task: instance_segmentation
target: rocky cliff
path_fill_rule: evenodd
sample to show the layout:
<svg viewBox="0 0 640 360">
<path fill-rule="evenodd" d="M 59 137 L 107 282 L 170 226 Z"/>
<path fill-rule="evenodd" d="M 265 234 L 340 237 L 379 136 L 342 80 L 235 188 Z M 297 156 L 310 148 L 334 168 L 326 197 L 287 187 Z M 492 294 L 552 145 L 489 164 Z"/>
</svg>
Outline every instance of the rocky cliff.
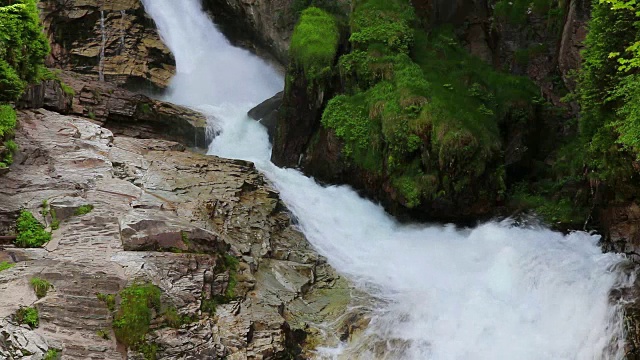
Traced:
<svg viewBox="0 0 640 360">
<path fill-rule="evenodd" d="M 52 50 L 46 65 L 89 75 L 97 79 L 105 79 L 112 83 L 146 91 L 152 91 L 165 88 L 175 70 L 175 60 L 158 35 L 153 22 L 146 14 L 140 0 L 117 0 L 111 1 L 89 0 L 48 0 L 39 2 L 42 21 L 50 41 Z"/>
<path fill-rule="evenodd" d="M 0 191 L 0 233 L 11 233 L 20 210 L 29 210 L 42 222 L 53 228 L 53 239 L 42 249 L 21 249 L 5 244 L 0 252 L 0 262 L 7 261 L 16 265 L 0 273 L 0 316 L 5 319 L 0 325 L 0 355 L 10 358 L 37 358 L 50 349 L 58 349 L 67 359 L 124 359 L 127 350 L 118 343 L 114 334 L 114 303 L 103 302 L 108 295 L 122 301 L 118 295 L 125 286 L 140 282 L 152 283 L 160 289 L 162 305 L 154 311 L 150 329 L 144 340 L 158 358 L 298 358 L 306 343 L 314 344 L 312 324 L 335 318 L 343 314 L 350 299 L 350 288 L 310 247 L 303 236 L 293 226 L 289 214 L 276 193 L 250 163 L 194 154 L 178 143 L 114 136 L 112 132 L 85 119 L 41 110 L 21 112 L 16 140 L 21 150 Z M 16 324 L 13 315 L 22 305 L 38 308 L 40 324 L 35 330 Z M 32 277 L 46 279 L 53 287 L 39 299 L 28 284 Z M 171 321 L 166 309 L 174 309 L 181 321 Z M 93 208 L 88 214 L 81 214 L 77 209 L 89 205 Z M 138 356 L 129 348 L 129 359 Z"/>
</svg>

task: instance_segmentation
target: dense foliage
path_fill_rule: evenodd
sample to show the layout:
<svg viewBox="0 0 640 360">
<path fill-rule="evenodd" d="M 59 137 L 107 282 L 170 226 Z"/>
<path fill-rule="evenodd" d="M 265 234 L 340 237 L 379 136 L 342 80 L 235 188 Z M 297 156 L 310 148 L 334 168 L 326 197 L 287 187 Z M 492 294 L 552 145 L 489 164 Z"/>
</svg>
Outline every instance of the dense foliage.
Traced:
<svg viewBox="0 0 640 360">
<path fill-rule="evenodd" d="M 329 101 L 322 117 L 322 124 L 336 133 L 345 143 L 343 152 L 355 165 L 386 177 L 407 207 L 416 207 L 424 200 L 445 199 L 453 201 L 464 193 L 470 194 L 476 186 L 481 195 L 492 201 L 505 191 L 505 172 L 499 161 L 501 145 L 499 125 L 504 121 L 520 121 L 531 116 L 536 89 L 530 81 L 495 71 L 492 67 L 467 53 L 456 41 L 452 31 L 444 28 L 436 29 L 429 34 L 416 28 L 417 19 L 409 2 L 405 0 L 369 0 L 357 2 L 351 20 L 351 52 L 342 56 L 339 61 L 340 75 L 345 91 Z"/>
<path fill-rule="evenodd" d="M 0 146 L 0 168 L 5 168 L 13 162 L 13 155 L 17 149 L 16 144 L 11 140 L 16 122 L 16 114 L 12 107 L 5 103 L 14 101 L 20 98 L 28 83 L 37 81 L 45 74 L 44 59 L 49 50 L 49 45 L 40 25 L 36 0 L 0 0 Z"/>
<path fill-rule="evenodd" d="M 49 45 L 43 33 L 39 20 L 36 0 L 0 0 L 0 102 L 17 100 L 22 94 L 27 84 L 38 79 L 43 73 L 44 69 L 43 65 L 45 57 L 49 50 Z"/>
<path fill-rule="evenodd" d="M 632 184 L 636 172 L 633 166 L 633 159 L 640 157 L 640 89 L 638 73 L 640 58 L 638 41 L 640 34 L 640 15 L 635 1 L 603 0 L 593 0 L 591 20 L 583 54 L 584 62 L 579 78 L 579 100 L 582 110 L 579 124 L 581 137 L 579 144 L 582 150 L 575 152 L 584 156 L 583 162 L 589 169 L 589 181 L 603 182 L 616 189 L 616 195 L 620 200 L 635 195 L 637 187 Z"/>
</svg>

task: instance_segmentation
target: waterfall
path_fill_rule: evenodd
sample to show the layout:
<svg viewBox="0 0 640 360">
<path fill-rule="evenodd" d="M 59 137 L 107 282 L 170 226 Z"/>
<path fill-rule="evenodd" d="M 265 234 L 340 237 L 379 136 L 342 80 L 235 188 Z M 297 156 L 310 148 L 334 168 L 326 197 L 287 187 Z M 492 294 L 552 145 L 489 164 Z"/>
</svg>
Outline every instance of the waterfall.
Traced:
<svg viewBox="0 0 640 360">
<path fill-rule="evenodd" d="M 120 42 L 119 53 L 123 52 L 125 48 L 125 37 L 127 29 L 126 28 L 125 23 L 125 19 L 126 11 L 124 10 L 120 10 L 121 18 L 121 31 Z"/>
<path fill-rule="evenodd" d="M 106 37 L 105 27 L 104 10 L 101 9 L 100 12 L 101 17 L 100 18 L 101 43 L 100 49 L 98 73 L 99 73 L 99 81 L 105 81 L 104 72 L 105 62 L 104 64 L 105 58 L 105 51 L 107 36 Z"/>
<path fill-rule="evenodd" d="M 634 279 L 618 269 L 625 258 L 614 254 L 603 254 L 597 244 L 600 236 L 579 232 L 564 235 L 541 227 L 518 227 L 508 221 L 487 223 L 472 229 L 457 229 L 452 226 L 399 224 L 378 205 L 360 197 L 346 186 L 322 186 L 294 169 L 279 169 L 270 162 L 271 146 L 265 129 L 258 123 L 247 118 L 246 111 L 283 88 L 283 78 L 262 61 L 248 52 L 231 46 L 202 10 L 199 0 L 143 0 L 146 11 L 154 18 L 163 39 L 175 56 L 178 70 L 166 95 L 166 100 L 197 108 L 214 120 L 216 137 L 209 150 L 210 154 L 253 161 L 258 169 L 269 178 L 298 220 L 300 228 L 318 252 L 357 287 L 376 299 L 369 326 L 357 340 L 334 347 L 317 349 L 317 357 L 329 359 L 492 360 L 568 360 L 621 359 L 623 355 L 623 332 L 621 307 L 608 299 L 612 289 L 629 286 Z"/>
</svg>

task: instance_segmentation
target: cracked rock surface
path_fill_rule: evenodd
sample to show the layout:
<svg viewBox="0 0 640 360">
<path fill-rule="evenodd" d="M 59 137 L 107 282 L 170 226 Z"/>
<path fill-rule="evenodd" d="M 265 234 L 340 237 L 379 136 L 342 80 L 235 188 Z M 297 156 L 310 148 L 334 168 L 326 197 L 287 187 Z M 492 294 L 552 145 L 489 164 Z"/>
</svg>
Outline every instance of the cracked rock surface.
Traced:
<svg viewBox="0 0 640 360">
<path fill-rule="evenodd" d="M 64 359 L 132 359 L 140 356 L 116 342 L 112 329 L 112 312 L 95 294 L 114 294 L 135 281 L 150 281 L 162 290 L 162 302 L 174 306 L 181 314 L 194 319 L 176 329 L 164 325 L 159 315 L 155 313 L 146 341 L 158 345 L 157 357 L 164 359 L 195 359 L 210 358 L 245 359 L 305 358 L 311 356 L 305 351 L 318 343 L 318 324 L 329 322 L 341 324 L 332 331 L 341 332 L 350 327 L 336 320 L 347 312 L 353 290 L 310 246 L 303 235 L 293 226 L 290 215 L 278 195 L 251 163 L 202 155 L 186 151 L 183 145 L 169 141 L 121 137 L 87 119 L 41 110 L 21 111 L 16 140 L 20 148 L 10 172 L 0 179 L 0 234 L 14 232 L 15 221 L 21 209 L 28 209 L 42 222 L 49 226 L 56 218 L 61 223 L 44 249 L 18 249 L 9 244 L 2 245 L 0 260 L 17 263 L 14 267 L 0 272 L 0 341 L 0 358 L 31 359 L 51 348 L 61 349 Z M 12 316 L 20 306 L 34 306 L 40 311 L 40 326 L 34 330 L 15 325 Z M 54 286 L 45 297 L 37 300 L 28 280 L 35 276 L 48 280 Z M 202 302 L 226 295 L 231 299 L 217 306 L 214 316 L 201 310 Z M 233 273 L 222 265 L 228 255 L 239 262 Z M 82 205 L 93 205 L 93 210 L 87 214 L 76 215 Z M 233 296 L 228 296 L 232 277 L 234 281 Z M 99 336 L 99 332 L 107 332 L 109 339 Z"/>
</svg>

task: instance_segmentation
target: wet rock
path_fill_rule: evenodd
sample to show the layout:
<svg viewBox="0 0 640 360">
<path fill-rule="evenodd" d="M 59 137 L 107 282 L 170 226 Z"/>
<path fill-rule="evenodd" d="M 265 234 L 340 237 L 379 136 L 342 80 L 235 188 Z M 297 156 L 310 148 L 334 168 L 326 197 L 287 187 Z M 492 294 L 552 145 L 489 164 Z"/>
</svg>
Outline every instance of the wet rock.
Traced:
<svg viewBox="0 0 640 360">
<path fill-rule="evenodd" d="M 268 132 L 270 141 L 273 142 L 274 137 L 277 125 L 278 116 L 279 110 L 282 104 L 284 92 L 279 92 L 271 98 L 266 100 L 248 112 L 249 117 L 259 122 L 266 127 Z"/>
</svg>

